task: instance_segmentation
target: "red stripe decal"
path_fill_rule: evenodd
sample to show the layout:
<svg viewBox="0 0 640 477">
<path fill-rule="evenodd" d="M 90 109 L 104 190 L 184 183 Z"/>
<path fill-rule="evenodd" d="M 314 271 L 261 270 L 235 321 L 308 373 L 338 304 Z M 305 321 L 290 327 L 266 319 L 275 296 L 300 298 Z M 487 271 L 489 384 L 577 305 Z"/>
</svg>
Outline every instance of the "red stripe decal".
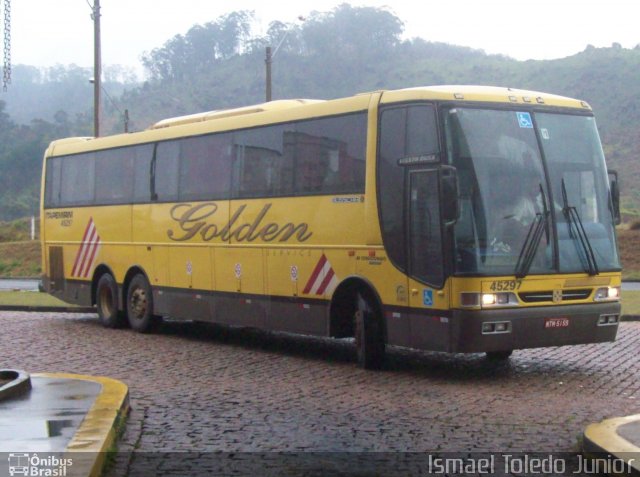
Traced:
<svg viewBox="0 0 640 477">
<path fill-rule="evenodd" d="M 95 242 L 90 246 L 89 257 L 86 268 L 83 274 L 81 276 L 85 278 L 88 277 L 90 270 L 91 266 L 93 263 L 98 247 L 100 242 L 100 238 L 98 237 L 97 237 Z"/>
<path fill-rule="evenodd" d="M 310 279 L 308 281 L 303 291 L 303 294 L 308 294 L 313 286 L 313 285 L 320 274 L 327 260 L 326 256 L 323 254 L 320 259 L 311 275 Z"/>
<path fill-rule="evenodd" d="M 330 269 L 325 277 L 316 293 L 316 295 L 323 295 L 326 289 L 330 283 L 333 278 L 335 274 L 332 268 L 330 268 Z"/>
<path fill-rule="evenodd" d="M 75 259 L 71 274 L 72 276 L 85 278 L 88 276 L 99 249 L 99 247 L 101 240 L 94 223 L 93 218 L 90 218 L 84 233 L 83 238 Z"/>
<path fill-rule="evenodd" d="M 76 276 L 82 277 L 87 263 L 88 254 L 89 254 L 92 242 L 95 240 L 96 231 L 94 226 L 92 230 L 87 242 L 83 244 L 82 251 L 82 257 L 79 269 L 78 268 Z"/>
<path fill-rule="evenodd" d="M 72 271 L 72 276 L 76 276 L 78 271 L 77 269 L 82 256 L 83 256 L 83 252 L 87 238 L 93 222 L 91 217 L 89 221 L 85 230 L 82 240 L 82 244 L 77 254 Z"/>
</svg>

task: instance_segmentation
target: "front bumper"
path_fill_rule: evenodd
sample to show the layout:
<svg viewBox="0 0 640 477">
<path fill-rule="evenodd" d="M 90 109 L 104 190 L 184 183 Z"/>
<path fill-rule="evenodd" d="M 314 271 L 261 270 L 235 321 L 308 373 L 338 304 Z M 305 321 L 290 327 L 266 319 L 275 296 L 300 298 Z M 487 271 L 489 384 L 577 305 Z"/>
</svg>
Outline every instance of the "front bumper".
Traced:
<svg viewBox="0 0 640 477">
<path fill-rule="evenodd" d="M 450 352 L 485 352 L 553 346 L 571 345 L 614 341 L 617 333 L 621 307 L 619 302 L 610 302 L 579 305 L 533 307 L 506 309 L 454 310 L 450 325 Z M 508 332 L 488 332 L 483 329 L 483 324 L 488 323 L 507 323 Z M 601 316 L 617 317 L 614 323 L 599 324 Z"/>
</svg>

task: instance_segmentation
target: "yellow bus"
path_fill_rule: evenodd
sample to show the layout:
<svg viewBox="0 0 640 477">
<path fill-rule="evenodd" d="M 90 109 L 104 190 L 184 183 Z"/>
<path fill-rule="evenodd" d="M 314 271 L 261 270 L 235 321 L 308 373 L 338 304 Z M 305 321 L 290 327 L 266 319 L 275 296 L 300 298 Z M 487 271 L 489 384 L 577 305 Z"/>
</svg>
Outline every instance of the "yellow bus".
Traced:
<svg viewBox="0 0 640 477">
<path fill-rule="evenodd" d="M 164 120 L 141 132 L 97 138 L 70 138 L 52 142 L 44 158 L 41 201 L 43 282 L 48 292 L 68 302 L 94 306 L 105 327 L 128 325 L 139 332 L 151 332 L 164 317 L 331 337 L 354 338 L 358 363 L 365 368 L 381 367 L 387 345 L 447 352 L 485 352 L 490 359 L 507 359 L 514 349 L 614 341 L 619 324 L 621 272 L 614 227 L 620 215 L 616 182 L 610 182 L 592 110 L 585 101 L 511 88 L 471 86 L 437 86 L 373 92 L 335 100 L 285 100 Z"/>
</svg>

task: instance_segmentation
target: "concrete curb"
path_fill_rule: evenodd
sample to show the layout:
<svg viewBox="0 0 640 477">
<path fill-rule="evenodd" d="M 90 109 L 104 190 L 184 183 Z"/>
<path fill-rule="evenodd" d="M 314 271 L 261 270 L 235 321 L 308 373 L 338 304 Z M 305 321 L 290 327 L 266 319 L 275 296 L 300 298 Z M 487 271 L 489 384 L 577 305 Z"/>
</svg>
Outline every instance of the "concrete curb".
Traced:
<svg viewBox="0 0 640 477">
<path fill-rule="evenodd" d="M 107 453 L 112 450 L 118 435 L 118 430 L 129 411 L 129 397 L 128 386 L 121 382 L 111 378 L 59 373 L 40 373 L 32 375 L 36 377 L 62 379 L 74 379 L 95 382 L 102 386 L 101 392 L 97 397 L 65 450 L 66 454 L 73 454 L 73 474 L 81 476 L 100 476 L 105 462 Z"/>
<path fill-rule="evenodd" d="M 13 305 L 0 305 L 0 311 L 11 311 L 34 312 L 49 312 L 72 313 L 96 313 L 96 309 L 94 307 L 52 306 L 35 306 Z"/>
<path fill-rule="evenodd" d="M 31 389 L 31 384 L 30 375 L 24 371 L 8 369 L 0 369 L 0 378 L 7 379 L 11 379 L 11 381 L 0 387 L 0 400 L 14 396 L 25 392 Z"/>
<path fill-rule="evenodd" d="M 583 436 L 583 451 L 587 457 L 593 456 L 597 458 L 598 456 L 593 454 L 609 454 L 623 461 L 627 464 L 629 472 L 633 475 L 640 475 L 640 442 L 631 442 L 621 435 L 620 429 L 624 426 L 634 425 L 635 426 L 640 426 L 640 414 L 630 416 L 607 419 L 598 423 L 590 424 L 585 430 Z"/>
</svg>

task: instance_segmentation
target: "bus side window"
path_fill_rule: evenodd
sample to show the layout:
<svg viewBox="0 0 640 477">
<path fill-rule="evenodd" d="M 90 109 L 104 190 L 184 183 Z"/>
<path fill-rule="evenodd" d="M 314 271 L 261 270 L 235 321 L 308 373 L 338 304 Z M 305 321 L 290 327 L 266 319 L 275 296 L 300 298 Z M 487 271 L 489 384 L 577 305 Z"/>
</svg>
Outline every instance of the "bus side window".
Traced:
<svg viewBox="0 0 640 477">
<path fill-rule="evenodd" d="M 237 132 L 234 136 L 234 152 L 233 183 L 234 197 L 244 198 L 255 197 L 268 197 L 288 195 L 292 192 L 291 163 L 291 156 L 285 153 L 285 126 L 278 125 Z"/>
<path fill-rule="evenodd" d="M 344 116 L 330 117 L 296 123 L 296 129 L 289 142 L 294 145 L 295 165 L 295 190 L 297 195 L 316 194 L 351 194 L 364 192 L 365 164 L 366 118 L 364 114 L 359 113 Z"/>
<path fill-rule="evenodd" d="M 180 163 L 179 186 L 179 200 L 206 200 L 208 194 L 209 184 L 212 180 L 214 175 L 214 170 L 210 167 L 207 149 L 207 137 L 195 137 L 181 140 L 180 145 L 181 154 Z"/>
<path fill-rule="evenodd" d="M 295 167 L 296 172 L 295 177 L 296 191 L 302 195 L 307 194 L 322 193 L 325 187 L 325 181 L 329 172 L 329 154 L 330 146 L 327 139 L 314 136 L 306 133 L 297 132 L 293 135 L 296 162 Z"/>
<path fill-rule="evenodd" d="M 132 198 L 133 181 L 131 148 L 121 148 L 116 150 L 100 151 L 96 153 L 95 173 L 97 178 L 96 183 L 95 200 L 96 204 L 122 204 L 130 202 Z"/>
<path fill-rule="evenodd" d="M 223 133 L 214 135 L 207 137 L 208 165 L 212 170 L 210 182 L 208 185 L 210 193 L 212 199 L 228 199 L 231 187 L 232 147 L 232 133 Z"/>
<path fill-rule="evenodd" d="M 269 149 L 252 146 L 239 146 L 238 151 L 239 164 L 241 167 L 239 173 L 239 193 L 241 197 L 258 197 L 267 194 L 270 188 L 270 172 L 269 168 L 271 160 L 278 154 L 274 151 Z"/>
<path fill-rule="evenodd" d="M 231 179 L 231 158 L 230 154 L 231 134 L 215 134 L 184 139 L 180 143 L 180 165 L 179 196 L 180 200 L 216 200 L 228 198 Z"/>
<path fill-rule="evenodd" d="M 156 154 L 155 181 L 155 192 L 157 195 L 157 201 L 162 202 L 166 202 L 177 201 L 178 197 L 179 164 L 180 150 L 180 143 L 176 140 L 163 142 L 158 144 Z"/>
<path fill-rule="evenodd" d="M 61 174 L 63 158 L 58 157 L 56 158 L 49 158 L 47 164 L 47 169 L 45 183 L 45 207 L 50 208 L 58 207 L 60 205 L 61 187 Z"/>
<path fill-rule="evenodd" d="M 155 144 L 147 144 L 139 146 L 132 147 L 131 153 L 134 166 L 133 169 L 133 199 L 134 203 L 146 203 L 152 200 L 151 195 L 151 168 Z"/>
<path fill-rule="evenodd" d="M 60 201 L 60 206 L 86 205 L 90 205 L 94 203 L 95 165 L 95 152 L 87 153 L 64 157 L 62 165 L 62 171 Z"/>
</svg>

